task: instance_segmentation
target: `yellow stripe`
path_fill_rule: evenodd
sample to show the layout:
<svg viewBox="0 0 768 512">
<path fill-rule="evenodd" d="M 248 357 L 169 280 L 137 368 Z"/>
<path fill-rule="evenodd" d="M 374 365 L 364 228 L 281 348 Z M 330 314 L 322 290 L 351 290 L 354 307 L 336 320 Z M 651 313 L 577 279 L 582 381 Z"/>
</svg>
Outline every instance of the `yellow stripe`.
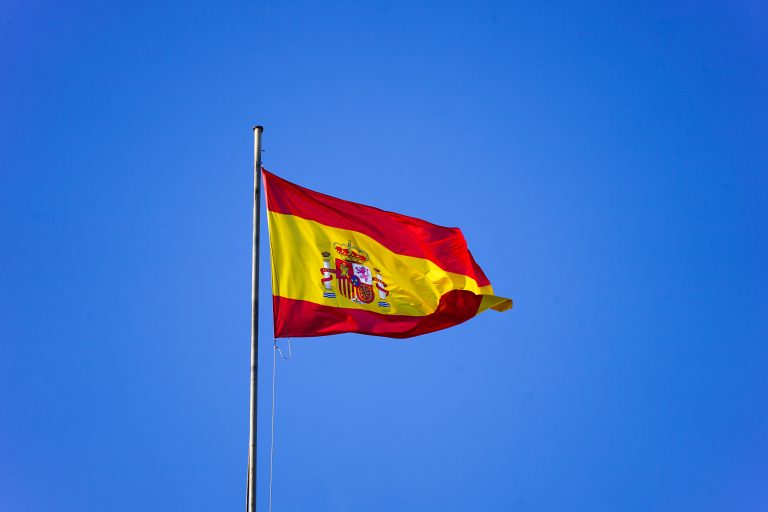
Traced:
<svg viewBox="0 0 768 512">
<path fill-rule="evenodd" d="M 507 311 L 513 307 L 513 303 L 512 299 L 509 299 L 492 295 L 483 295 L 480 305 L 478 309 L 478 314 L 490 308 L 496 311 L 501 312 Z"/>
<path fill-rule="evenodd" d="M 437 308 L 441 296 L 451 290 L 466 290 L 484 296 L 480 310 L 501 306 L 507 299 L 492 296 L 493 291 L 490 285 L 481 287 L 470 277 L 445 271 L 429 260 L 394 253 L 373 239 L 359 232 L 332 227 L 292 215 L 270 212 L 268 218 L 272 259 L 272 272 L 273 294 L 288 298 L 310 301 L 315 303 L 398 315 L 421 316 L 433 313 Z M 341 294 L 335 274 L 331 283 L 335 298 L 324 297 L 325 288 L 322 282 L 323 251 L 330 252 L 330 268 L 335 268 L 338 255 L 335 249 L 335 243 L 348 244 L 368 253 L 369 259 L 364 265 L 370 270 L 378 268 L 389 292 L 385 300 L 389 307 L 381 307 L 378 290 L 374 289 L 374 301 L 368 304 L 354 302 Z"/>
</svg>

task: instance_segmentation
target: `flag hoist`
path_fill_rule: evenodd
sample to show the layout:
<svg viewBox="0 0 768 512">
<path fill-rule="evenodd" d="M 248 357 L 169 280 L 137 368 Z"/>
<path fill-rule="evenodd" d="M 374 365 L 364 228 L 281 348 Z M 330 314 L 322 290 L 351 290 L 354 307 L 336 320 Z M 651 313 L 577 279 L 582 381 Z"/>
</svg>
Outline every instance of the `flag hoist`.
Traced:
<svg viewBox="0 0 768 512">
<path fill-rule="evenodd" d="M 460 230 L 436 225 L 420 219 L 340 199 L 299 186 L 271 173 L 261 167 L 260 148 L 262 128 L 258 125 L 254 130 L 254 191 L 252 324 L 251 423 L 248 481 L 248 512 L 255 512 L 256 402 L 258 310 L 259 186 L 263 179 L 269 228 L 275 338 L 322 336 L 343 333 L 355 333 L 396 338 L 406 338 L 441 330 L 461 323 L 488 309 L 506 311 L 512 307 L 512 300 L 495 295 L 489 280 L 474 259 Z"/>
</svg>

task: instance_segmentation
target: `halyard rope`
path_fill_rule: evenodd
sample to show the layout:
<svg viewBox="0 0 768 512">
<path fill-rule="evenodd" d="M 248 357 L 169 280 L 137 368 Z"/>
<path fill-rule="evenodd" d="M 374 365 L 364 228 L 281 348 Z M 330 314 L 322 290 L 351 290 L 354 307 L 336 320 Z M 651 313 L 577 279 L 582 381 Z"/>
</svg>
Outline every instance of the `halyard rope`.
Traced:
<svg viewBox="0 0 768 512">
<path fill-rule="evenodd" d="M 275 422 L 276 400 L 276 371 L 277 353 L 279 352 L 282 359 L 286 360 L 292 358 L 292 349 L 290 339 L 288 337 L 288 356 L 286 356 L 277 344 L 277 339 L 273 339 L 273 355 L 272 378 L 272 392 L 271 415 L 271 433 L 270 452 L 269 475 L 269 512 L 272 512 L 273 482 L 273 465 L 275 442 Z"/>
<path fill-rule="evenodd" d="M 278 348 L 276 338 L 273 341 L 273 356 L 272 379 L 272 394 L 271 417 L 271 437 L 270 452 L 269 475 L 269 512 L 272 512 L 273 480 L 273 468 L 274 448 L 275 444 L 274 440 L 275 436 L 275 399 L 276 377 L 276 365 Z"/>
<path fill-rule="evenodd" d="M 276 375 L 277 355 L 278 351 L 283 359 L 290 359 L 292 356 L 292 351 L 290 337 L 285 333 L 288 340 L 288 356 L 285 355 L 278 345 L 276 338 L 273 338 L 273 354 L 272 377 L 271 427 L 269 471 L 269 498 L 268 511 L 272 512 L 273 496 L 273 466 L 275 443 L 276 387 Z M 268 237 L 270 253 L 270 265 L 272 270 L 273 286 L 273 295 L 280 296 L 280 288 L 277 274 L 274 270 L 274 253 L 272 243 L 271 231 L 268 228 Z M 267 222 L 269 227 L 269 211 L 267 207 Z M 266 186 L 264 189 L 265 200 L 267 196 Z"/>
</svg>

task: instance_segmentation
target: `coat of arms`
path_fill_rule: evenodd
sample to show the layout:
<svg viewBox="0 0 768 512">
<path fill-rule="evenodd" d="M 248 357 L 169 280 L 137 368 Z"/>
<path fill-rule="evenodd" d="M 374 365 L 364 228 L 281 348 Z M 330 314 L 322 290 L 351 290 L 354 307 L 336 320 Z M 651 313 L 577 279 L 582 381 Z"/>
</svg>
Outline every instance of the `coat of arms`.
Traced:
<svg viewBox="0 0 768 512">
<path fill-rule="evenodd" d="M 368 253 L 356 247 L 350 241 L 346 244 L 334 243 L 335 257 L 335 267 L 331 268 L 331 252 L 322 252 L 323 264 L 321 271 L 325 298 L 336 298 L 332 283 L 334 276 L 336 280 L 336 287 L 339 293 L 349 300 L 361 304 L 370 304 L 379 296 L 378 306 L 382 308 L 389 308 L 390 306 L 386 299 L 389 293 L 378 268 L 371 268 Z"/>
</svg>

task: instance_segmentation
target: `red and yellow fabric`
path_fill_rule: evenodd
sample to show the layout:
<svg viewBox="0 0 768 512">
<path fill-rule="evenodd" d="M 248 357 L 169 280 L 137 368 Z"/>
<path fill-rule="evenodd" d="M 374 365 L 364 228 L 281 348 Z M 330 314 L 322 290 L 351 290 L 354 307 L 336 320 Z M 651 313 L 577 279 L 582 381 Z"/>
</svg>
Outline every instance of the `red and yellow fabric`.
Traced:
<svg viewBox="0 0 768 512">
<path fill-rule="evenodd" d="M 271 250 L 274 326 L 275 337 L 296 337 L 319 336 L 342 333 L 357 333 L 398 338 L 412 337 L 457 325 L 488 309 L 504 311 L 512 307 L 512 300 L 494 295 L 490 282 L 474 260 L 459 229 L 438 226 L 422 220 L 339 199 L 301 187 L 264 170 L 263 175 L 266 199 Z"/>
</svg>

